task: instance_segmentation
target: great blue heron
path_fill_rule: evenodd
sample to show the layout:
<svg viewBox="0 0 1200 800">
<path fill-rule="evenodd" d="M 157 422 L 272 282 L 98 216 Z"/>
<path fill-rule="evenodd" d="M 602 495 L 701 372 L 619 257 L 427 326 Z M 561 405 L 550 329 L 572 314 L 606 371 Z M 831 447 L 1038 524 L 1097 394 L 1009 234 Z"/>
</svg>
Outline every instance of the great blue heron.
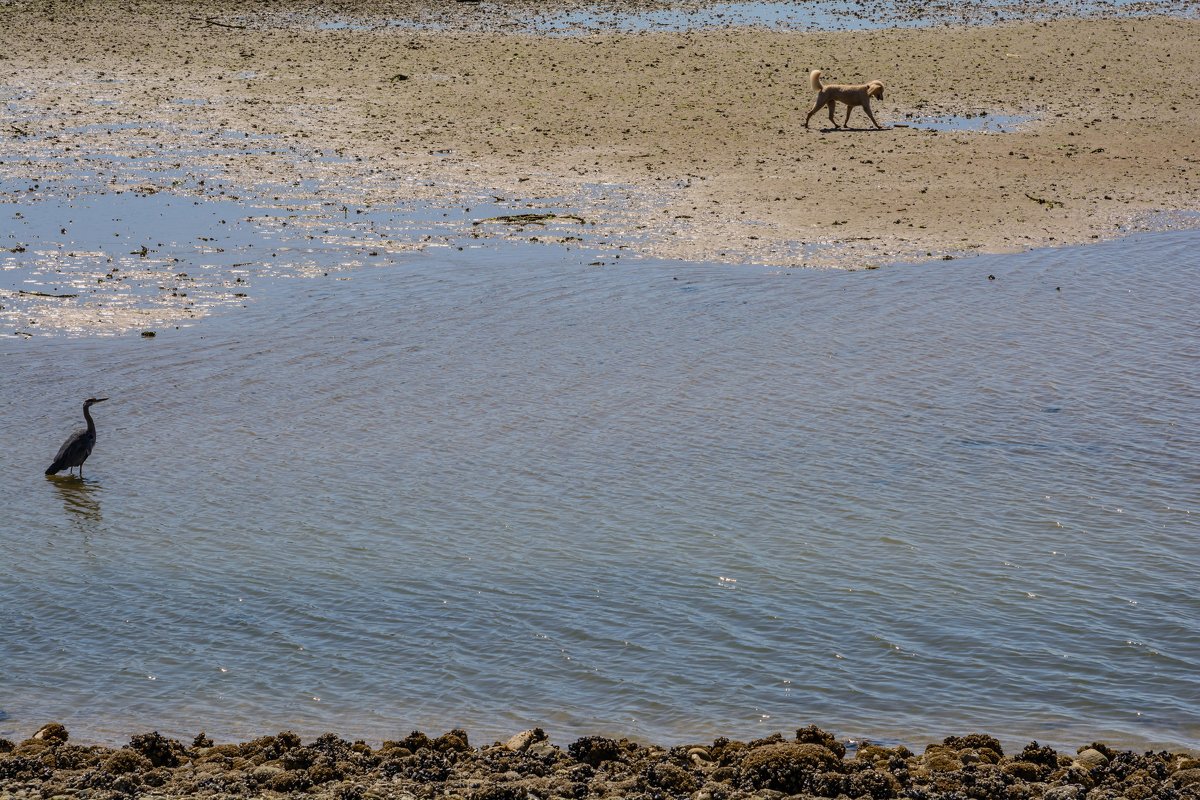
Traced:
<svg viewBox="0 0 1200 800">
<path fill-rule="evenodd" d="M 91 453 L 96 441 L 96 428 L 89 411 L 90 407 L 96 403 L 103 402 L 109 398 L 88 398 L 83 405 L 83 414 L 87 424 L 87 428 L 76 432 L 67 438 L 58 452 L 53 463 L 45 471 L 45 475 L 53 475 L 64 469 L 79 467 L 79 475 L 82 479 L 82 465 Z"/>
</svg>

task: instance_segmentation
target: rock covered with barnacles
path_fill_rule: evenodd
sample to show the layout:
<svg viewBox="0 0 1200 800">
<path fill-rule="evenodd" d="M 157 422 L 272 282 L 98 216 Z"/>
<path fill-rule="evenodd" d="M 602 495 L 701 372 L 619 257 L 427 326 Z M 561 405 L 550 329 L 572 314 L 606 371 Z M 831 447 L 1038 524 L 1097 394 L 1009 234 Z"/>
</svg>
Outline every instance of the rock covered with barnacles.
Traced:
<svg viewBox="0 0 1200 800">
<path fill-rule="evenodd" d="M 1120 751 L 1096 741 L 1067 754 L 1034 742 L 1007 754 L 996 738 L 981 734 L 949 737 L 916 753 L 905 747 L 860 743 L 851 751 L 831 734 L 810 724 L 789 737 L 779 734 L 747 742 L 719 738 L 711 743 L 664 747 L 600 736 L 582 737 L 563 748 L 553 744 L 541 728 L 520 732 L 503 742 L 473 747 L 467 732 L 458 728 L 434 737 L 418 731 L 374 746 L 328 733 L 308 742 L 288 731 L 239 743 L 218 744 L 201 732 L 189 744 L 152 732 L 136 735 L 123 748 L 75 744 L 64 726 L 51 722 L 20 743 L 0 739 L 0 799 L 69 796 L 100 800 L 141 797 L 168 798 L 220 798 L 265 795 L 338 800 L 448 798 L 467 800 L 579 800 L 620 797 L 637 800 L 805 800 L 809 798 L 910 798 L 914 800 L 960 800 L 968 798 L 1019 800 L 1200 800 L 1200 760 L 1186 753 Z"/>
</svg>

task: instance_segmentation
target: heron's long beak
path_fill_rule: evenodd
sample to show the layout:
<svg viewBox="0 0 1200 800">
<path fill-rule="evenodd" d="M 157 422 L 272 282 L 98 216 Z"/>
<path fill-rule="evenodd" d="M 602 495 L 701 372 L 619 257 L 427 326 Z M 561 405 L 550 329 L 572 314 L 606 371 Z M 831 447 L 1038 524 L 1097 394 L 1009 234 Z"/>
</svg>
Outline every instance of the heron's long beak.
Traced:
<svg viewBox="0 0 1200 800">
<path fill-rule="evenodd" d="M 94 400 L 93 398 L 93 403 L 103 402 L 107 400 L 109 398 L 95 398 Z"/>
</svg>

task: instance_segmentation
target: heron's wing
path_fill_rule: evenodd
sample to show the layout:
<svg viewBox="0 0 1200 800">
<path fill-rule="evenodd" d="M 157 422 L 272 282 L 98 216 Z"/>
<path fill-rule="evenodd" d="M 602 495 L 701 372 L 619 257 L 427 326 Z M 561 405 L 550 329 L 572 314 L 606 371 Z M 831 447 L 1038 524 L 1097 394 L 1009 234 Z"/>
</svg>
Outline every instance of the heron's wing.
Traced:
<svg viewBox="0 0 1200 800">
<path fill-rule="evenodd" d="M 80 429 L 67 438 L 56 455 L 53 463 L 58 466 L 62 461 L 64 466 L 76 466 L 74 458 L 86 458 L 90 453 L 92 445 L 86 429 Z"/>
</svg>

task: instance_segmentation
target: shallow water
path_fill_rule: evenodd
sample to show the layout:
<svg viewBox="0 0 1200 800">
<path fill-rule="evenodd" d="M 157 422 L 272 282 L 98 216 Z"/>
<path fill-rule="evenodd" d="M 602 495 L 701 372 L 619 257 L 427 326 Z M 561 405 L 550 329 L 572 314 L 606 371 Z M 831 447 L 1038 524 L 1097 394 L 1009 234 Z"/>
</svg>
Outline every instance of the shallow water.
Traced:
<svg viewBox="0 0 1200 800">
<path fill-rule="evenodd" d="M 0 240 L 0 329 L 27 337 L 46 334 L 121 334 L 135 329 L 186 326 L 220 308 L 254 302 L 263 279 L 320 275 L 370 264 L 394 265 L 398 255 L 432 247 L 446 247 L 469 230 L 473 239 L 499 236 L 525 228 L 493 221 L 514 208 L 484 201 L 449 211 L 414 203 L 381 207 L 350 205 L 330 197 L 318 180 L 298 180 L 291 186 L 271 186 L 271 193 L 242 197 L 221 191 L 219 197 L 194 193 L 206 180 L 177 178 L 171 191 L 146 183 L 133 190 L 114 192 L 98 191 L 93 181 L 73 181 L 60 175 L 47 187 L 40 181 L 0 180 L 0 217 L 8 221 Z M 582 232 L 581 217 L 528 225 L 544 236 L 559 231 Z M 148 165 L 139 177 L 163 177 L 162 167 Z M 167 177 L 186 173 L 167 170 Z"/>
<path fill-rule="evenodd" d="M 1014 743 L 1200 746 L 1200 601 L 1193 590 L 1200 549 L 1200 344 L 1193 314 L 1200 298 L 1196 232 L 1174 232 L 1068 249 L 849 273 L 616 260 L 556 247 L 511 244 L 399 254 L 388 266 L 259 278 L 253 302 L 151 339 L 60 334 L 0 340 L 0 471 L 6 510 L 0 517 L 0 736 L 21 737 L 56 718 L 80 740 L 121 742 L 137 731 L 239 738 L 285 728 L 371 738 L 464 725 L 481 741 L 540 724 L 560 743 L 586 733 L 629 734 L 664 742 L 756 735 L 815 722 L 845 736 L 891 737 L 912 744 L 981 729 Z M 82 482 L 40 474 L 91 394 L 112 398 L 95 409 L 100 438 Z M 249 258 L 267 260 L 280 241 L 267 237 Z"/>
<path fill-rule="evenodd" d="M 857 30 L 954 25 L 986 25 L 1007 21 L 1105 15 L 1132 17 L 1159 14 L 1194 17 L 1197 9 L 1191 0 L 1042 0 L 1038 2 L 962 2 L 934 5 L 891 0 L 806 0 L 799 2 L 756 0 L 741 2 L 688 3 L 649 9 L 609 3 L 582 4 L 576 9 L 537 12 L 485 0 L 481 2 L 464 2 L 427 12 L 415 18 L 384 18 L 344 14 L 276 15 L 244 18 L 250 22 L 272 26 L 301 26 L 324 30 L 397 28 L 426 29 L 520 30 L 544 34 L 571 35 L 618 31 L 636 33 L 652 31 L 669 32 L 749 26 L 781 30 Z"/>
</svg>

